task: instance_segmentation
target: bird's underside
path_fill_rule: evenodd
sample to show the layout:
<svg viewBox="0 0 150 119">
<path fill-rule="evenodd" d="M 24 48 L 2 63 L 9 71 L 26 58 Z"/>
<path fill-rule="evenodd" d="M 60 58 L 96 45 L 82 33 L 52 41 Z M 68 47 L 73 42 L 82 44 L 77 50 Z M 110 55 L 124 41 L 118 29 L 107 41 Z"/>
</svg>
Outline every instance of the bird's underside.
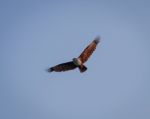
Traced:
<svg viewBox="0 0 150 119">
<path fill-rule="evenodd" d="M 98 37 L 94 39 L 84 50 L 80 55 L 78 58 L 73 58 L 73 60 L 69 62 L 59 64 L 52 67 L 48 69 L 48 72 L 54 72 L 52 71 L 59 72 L 72 70 L 78 68 L 79 68 L 79 69 L 81 73 L 86 71 L 87 69 L 87 68 L 84 64 L 89 58 L 92 54 L 96 48 L 97 44 L 100 42 L 100 38 Z"/>
</svg>

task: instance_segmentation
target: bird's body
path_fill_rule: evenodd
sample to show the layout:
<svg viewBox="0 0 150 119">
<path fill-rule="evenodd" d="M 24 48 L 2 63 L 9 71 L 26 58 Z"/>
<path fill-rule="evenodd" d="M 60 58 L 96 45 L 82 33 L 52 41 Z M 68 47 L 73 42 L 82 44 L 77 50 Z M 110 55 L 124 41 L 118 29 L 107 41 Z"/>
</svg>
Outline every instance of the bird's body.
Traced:
<svg viewBox="0 0 150 119">
<path fill-rule="evenodd" d="M 72 61 L 60 64 L 59 64 L 48 69 L 49 72 L 55 71 L 56 72 L 66 71 L 76 69 L 74 68 L 79 68 L 79 69 L 81 73 L 86 71 L 87 69 L 87 68 L 84 64 L 88 59 L 94 51 L 96 48 L 96 47 L 100 40 L 98 36 L 97 38 L 96 38 L 92 41 L 93 42 L 89 44 L 84 50 L 78 58 L 73 58 L 73 59 Z"/>
</svg>

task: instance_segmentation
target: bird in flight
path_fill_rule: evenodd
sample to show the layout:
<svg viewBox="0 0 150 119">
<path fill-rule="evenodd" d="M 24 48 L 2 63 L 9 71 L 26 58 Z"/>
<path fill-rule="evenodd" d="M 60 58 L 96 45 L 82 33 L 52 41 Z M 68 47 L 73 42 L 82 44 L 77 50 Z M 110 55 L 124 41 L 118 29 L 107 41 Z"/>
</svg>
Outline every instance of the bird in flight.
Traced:
<svg viewBox="0 0 150 119">
<path fill-rule="evenodd" d="M 100 38 L 98 37 L 96 37 L 84 50 L 80 55 L 78 58 L 73 58 L 72 61 L 64 63 L 59 64 L 49 68 L 48 71 L 49 72 L 54 72 L 52 71 L 59 72 L 72 70 L 78 68 L 79 68 L 80 72 L 82 73 L 86 71 L 87 69 L 87 68 L 84 64 L 92 54 L 96 48 L 97 44 L 100 42 Z"/>
</svg>

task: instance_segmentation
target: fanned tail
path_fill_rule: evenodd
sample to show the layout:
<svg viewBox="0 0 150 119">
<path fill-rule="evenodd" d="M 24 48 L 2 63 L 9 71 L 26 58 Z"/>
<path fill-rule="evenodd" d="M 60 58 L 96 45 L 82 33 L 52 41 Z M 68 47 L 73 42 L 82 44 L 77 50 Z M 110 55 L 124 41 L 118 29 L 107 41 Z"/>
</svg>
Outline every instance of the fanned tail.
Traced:
<svg viewBox="0 0 150 119">
<path fill-rule="evenodd" d="M 87 67 L 83 65 L 78 67 L 81 73 L 85 72 L 87 69 Z"/>
</svg>

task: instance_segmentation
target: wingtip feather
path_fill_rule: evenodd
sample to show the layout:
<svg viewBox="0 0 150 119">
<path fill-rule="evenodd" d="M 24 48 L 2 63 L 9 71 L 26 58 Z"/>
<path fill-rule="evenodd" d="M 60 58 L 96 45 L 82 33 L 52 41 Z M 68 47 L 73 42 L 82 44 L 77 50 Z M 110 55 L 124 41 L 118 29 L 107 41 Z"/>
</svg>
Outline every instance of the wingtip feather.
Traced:
<svg viewBox="0 0 150 119">
<path fill-rule="evenodd" d="M 54 70 L 52 66 L 51 68 L 47 69 L 48 72 L 53 72 Z"/>
<path fill-rule="evenodd" d="M 94 41 L 97 45 L 100 41 L 100 37 L 99 36 L 95 38 Z"/>
</svg>

